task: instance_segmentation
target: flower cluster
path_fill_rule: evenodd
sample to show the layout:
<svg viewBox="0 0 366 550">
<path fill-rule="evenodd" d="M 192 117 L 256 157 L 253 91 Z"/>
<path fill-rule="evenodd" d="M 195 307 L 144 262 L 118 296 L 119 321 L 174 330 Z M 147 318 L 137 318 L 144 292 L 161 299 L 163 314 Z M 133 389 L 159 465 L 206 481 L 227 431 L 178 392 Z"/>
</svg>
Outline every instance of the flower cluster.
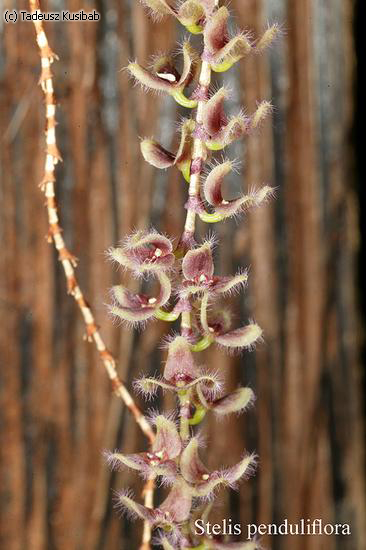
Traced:
<svg viewBox="0 0 366 550">
<path fill-rule="evenodd" d="M 207 223 L 215 223 L 243 213 L 248 209 L 262 205 L 274 192 L 268 184 L 230 200 L 225 198 L 224 182 L 236 168 L 236 162 L 226 158 L 216 161 L 211 158 L 228 145 L 257 129 L 273 108 L 268 101 L 262 101 L 250 116 L 241 112 L 229 117 L 225 111 L 225 101 L 231 96 L 225 86 L 210 93 L 211 74 L 225 71 L 246 55 L 261 51 L 273 41 L 279 30 L 277 25 L 270 26 L 258 40 L 252 40 L 247 32 L 231 34 L 228 27 L 229 11 L 216 0 L 188 0 L 177 2 L 166 0 L 142 0 L 156 19 L 169 15 L 173 16 L 193 34 L 203 34 L 203 52 L 198 53 L 187 38 L 183 43 L 181 69 L 170 54 L 157 55 L 148 69 L 135 62 L 128 64 L 128 71 L 144 88 L 168 94 L 184 107 L 197 110 L 195 117 L 185 118 L 180 126 L 180 141 L 176 153 L 169 151 L 153 139 L 142 139 L 141 151 L 145 160 L 158 169 L 178 168 L 189 185 L 188 199 L 185 205 L 187 216 L 184 232 L 177 242 L 153 229 L 136 232 L 122 242 L 120 246 L 109 250 L 109 257 L 146 285 L 152 284 L 151 294 L 132 292 L 121 284 L 112 288 L 110 312 L 115 318 L 132 325 L 140 325 L 156 318 L 170 323 L 181 319 L 181 331 L 172 333 L 166 340 L 167 356 L 161 376 L 150 377 L 144 376 L 135 382 L 135 389 L 149 399 L 160 390 L 173 392 L 178 402 L 177 411 L 170 415 L 156 414 L 151 421 L 155 430 L 155 439 L 149 451 L 134 454 L 106 453 L 109 464 L 115 468 L 130 468 L 146 479 L 156 478 L 167 490 L 167 495 L 161 504 L 152 509 L 137 502 L 129 491 L 118 493 L 118 505 L 132 516 L 143 520 L 159 533 L 157 542 L 166 550 L 255 550 L 259 548 L 257 541 L 230 543 L 195 534 L 193 518 L 207 517 L 216 493 L 222 487 L 236 487 L 239 481 L 252 475 L 257 460 L 254 454 L 245 454 L 235 465 L 211 471 L 202 460 L 203 437 L 195 429 L 209 413 L 221 416 L 245 411 L 254 401 L 254 393 L 250 388 L 240 387 L 229 393 L 225 393 L 220 375 L 216 370 L 197 363 L 195 356 L 210 346 L 216 345 L 230 352 L 250 349 L 262 339 L 262 329 L 253 321 L 238 327 L 233 326 L 233 315 L 225 303 L 228 296 L 243 289 L 248 282 L 248 272 L 242 269 L 234 275 L 215 275 L 213 238 L 198 243 L 195 239 L 195 221 L 197 216 Z"/>
</svg>

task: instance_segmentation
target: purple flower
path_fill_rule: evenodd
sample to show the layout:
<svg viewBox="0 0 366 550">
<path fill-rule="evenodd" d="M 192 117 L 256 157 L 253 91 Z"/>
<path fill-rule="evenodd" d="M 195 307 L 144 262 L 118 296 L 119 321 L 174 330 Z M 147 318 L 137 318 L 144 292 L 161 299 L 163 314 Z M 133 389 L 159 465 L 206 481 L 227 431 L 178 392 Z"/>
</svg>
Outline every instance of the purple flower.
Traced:
<svg viewBox="0 0 366 550">
<path fill-rule="evenodd" d="M 124 267 L 130 269 L 138 276 L 142 276 L 146 274 L 167 271 L 172 269 L 175 259 L 172 242 L 166 237 L 153 230 L 149 231 L 138 231 L 127 238 L 120 248 L 111 248 L 109 251 L 109 257 Z"/>
<path fill-rule="evenodd" d="M 224 109 L 224 102 L 229 94 L 228 90 L 222 86 L 206 103 L 203 110 L 202 120 L 203 126 L 206 133 L 205 140 L 208 148 L 214 150 L 220 150 L 245 134 L 249 132 L 250 128 L 250 119 L 242 113 L 229 118 L 226 115 Z"/>
<path fill-rule="evenodd" d="M 117 318 L 132 325 L 143 323 L 155 317 L 159 309 L 167 303 L 171 294 L 171 283 L 169 278 L 163 273 L 157 273 L 156 276 L 160 284 L 159 294 L 155 297 L 150 297 L 144 294 L 135 294 L 131 292 L 122 285 L 112 287 L 111 292 L 113 303 L 109 308 L 110 313 Z"/>
<path fill-rule="evenodd" d="M 223 6 L 210 18 L 204 29 L 204 41 L 205 47 L 204 56 L 207 61 L 209 61 L 213 70 L 219 72 L 223 72 L 231 68 L 233 64 L 252 51 L 252 45 L 248 35 L 244 33 L 239 33 L 230 39 L 228 28 L 229 10 Z"/>
<path fill-rule="evenodd" d="M 177 2 L 168 2 L 165 0 L 140 0 L 150 9 L 152 16 L 156 19 L 160 19 L 167 15 L 171 15 L 177 18 L 181 24 L 185 26 L 192 33 L 197 34 L 202 32 L 206 17 L 211 15 L 216 5 L 215 0 L 181 0 L 180 5 L 176 7 Z"/>
<path fill-rule="evenodd" d="M 133 454 L 123 454 L 119 452 L 109 453 L 105 453 L 109 464 L 114 468 L 127 467 L 138 471 L 146 480 L 150 475 L 162 476 L 165 482 L 172 482 L 177 476 L 177 466 L 175 460 L 181 453 L 182 445 L 180 437 L 174 422 L 161 414 L 155 419 L 156 431 L 156 436 L 150 452 L 137 453 Z"/>
<path fill-rule="evenodd" d="M 188 99 L 184 96 L 183 91 L 191 82 L 195 74 L 195 69 L 199 59 L 197 53 L 192 47 L 188 41 L 184 41 L 182 48 L 183 60 L 183 68 L 181 74 L 174 67 L 169 57 L 165 55 L 159 56 L 154 60 L 151 71 L 141 66 L 136 62 L 129 64 L 127 68 L 129 72 L 135 79 L 140 84 L 145 88 L 156 91 L 171 94 L 182 106 L 193 108 L 197 106 L 197 101 Z"/>
<path fill-rule="evenodd" d="M 158 387 L 176 392 L 188 391 L 198 386 L 204 388 L 206 393 L 215 398 L 221 390 L 221 383 L 216 374 L 203 371 L 195 365 L 190 343 L 183 336 L 177 336 L 168 344 L 168 357 L 165 366 L 163 379 L 144 377 L 134 383 L 136 388 L 147 396 L 151 396 L 155 394 Z"/>
<path fill-rule="evenodd" d="M 203 187 L 204 197 L 208 204 L 213 207 L 215 213 L 222 219 L 237 215 L 252 207 L 258 206 L 268 199 L 273 193 L 273 189 L 266 185 L 261 189 L 254 191 L 247 195 L 243 195 L 233 200 L 225 200 L 222 194 L 222 188 L 225 176 L 233 170 L 233 162 L 226 160 L 213 168 L 207 177 Z"/>
<path fill-rule="evenodd" d="M 220 416 L 229 414 L 242 412 L 246 410 L 254 403 L 255 399 L 254 393 L 249 387 L 241 387 L 222 397 L 213 400 L 209 395 L 205 395 L 205 391 L 198 387 L 195 389 L 196 395 L 196 408 L 202 408 L 206 410 L 211 410 Z"/>
<path fill-rule="evenodd" d="M 139 504 L 132 498 L 128 492 L 120 492 L 117 496 L 117 506 L 128 513 L 133 517 L 142 519 L 150 523 L 152 527 L 160 527 L 169 532 L 176 542 L 183 538 L 178 525 L 189 519 L 192 502 L 192 495 L 186 483 L 182 480 L 177 480 L 171 489 L 167 497 L 158 508 L 151 509 Z"/>
<path fill-rule="evenodd" d="M 251 116 L 247 116 L 242 112 L 229 118 L 226 115 L 224 109 L 224 102 L 229 94 L 228 90 L 222 86 L 206 103 L 203 110 L 202 119 L 203 129 L 201 129 L 201 133 L 209 150 L 221 150 L 231 143 L 259 127 L 272 110 L 272 106 L 270 102 L 266 101 L 259 103 L 256 110 Z"/>
<path fill-rule="evenodd" d="M 183 451 L 181 455 L 179 464 L 182 477 L 187 483 L 191 490 L 194 497 L 209 498 L 217 487 L 222 484 L 231 487 L 235 487 L 237 482 L 242 478 L 247 478 L 254 473 L 256 462 L 255 455 L 246 455 L 234 466 L 227 469 L 218 470 L 210 472 L 202 462 L 199 456 L 199 441 L 197 437 L 193 437 Z"/>
<path fill-rule="evenodd" d="M 150 164 L 159 169 L 165 169 L 172 166 L 177 165 L 178 169 L 182 171 L 186 178 L 189 179 L 190 167 L 191 163 L 193 139 L 192 134 L 195 124 L 193 120 L 186 119 L 182 122 L 180 130 L 181 134 L 180 143 L 176 154 L 174 154 L 162 147 L 159 143 L 152 139 L 143 139 L 140 146 L 144 159 Z"/>
<path fill-rule="evenodd" d="M 228 349 L 235 350 L 249 349 L 253 347 L 255 343 L 261 339 L 263 333 L 261 328 L 255 323 L 251 323 L 237 329 L 229 330 L 231 323 L 230 315 L 227 310 L 223 310 L 225 315 L 222 315 L 216 310 L 213 315 L 208 313 L 209 296 L 206 294 L 201 301 L 201 312 L 200 316 L 201 326 L 205 333 L 214 341 L 218 344 Z"/>
<path fill-rule="evenodd" d="M 186 297 L 195 294 L 204 294 L 210 296 L 224 295 L 240 288 L 247 283 L 247 272 L 238 273 L 234 276 L 214 276 L 214 265 L 212 255 L 212 242 L 206 241 L 203 245 L 186 253 L 182 263 L 182 269 L 185 280 L 178 291 L 180 297 Z"/>
</svg>

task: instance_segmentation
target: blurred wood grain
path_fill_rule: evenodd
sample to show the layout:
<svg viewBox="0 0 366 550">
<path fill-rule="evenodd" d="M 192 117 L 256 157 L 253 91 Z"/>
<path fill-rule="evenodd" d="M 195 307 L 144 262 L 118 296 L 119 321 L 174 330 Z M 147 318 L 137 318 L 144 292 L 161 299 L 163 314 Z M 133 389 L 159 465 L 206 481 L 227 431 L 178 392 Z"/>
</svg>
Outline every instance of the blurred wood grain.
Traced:
<svg viewBox="0 0 366 550">
<path fill-rule="evenodd" d="M 250 285 L 243 298 L 234 302 L 239 319 L 255 318 L 264 329 L 265 342 L 253 353 L 231 358 L 213 349 L 205 353 L 206 365 L 223 370 L 229 388 L 243 382 L 252 386 L 258 396 L 255 410 L 218 426 L 211 418 L 205 423 L 211 466 L 233 463 L 245 448 L 259 452 L 260 466 L 257 476 L 242 485 L 239 493 L 222 494 L 212 518 L 232 517 L 235 521 L 265 523 L 321 518 L 326 523 L 351 523 L 351 537 L 271 537 L 263 541 L 272 550 L 366 550 L 365 520 L 364 429 L 361 401 L 361 330 L 356 281 L 359 244 L 358 211 L 352 142 L 354 58 L 352 0 L 231 0 L 236 25 L 260 34 L 269 20 L 283 22 L 284 34 L 267 55 L 248 58 L 229 74 L 234 110 L 242 104 L 249 113 L 262 98 L 273 100 L 274 116 L 258 132 L 227 152 L 243 159 L 241 172 L 231 183 L 237 189 L 268 182 L 277 188 L 277 200 L 245 217 L 241 224 L 228 222 L 216 228 L 221 244 L 217 253 L 218 271 L 231 274 L 238 266 L 250 266 Z M 1 381 L 0 398 L 0 547 L 9 550 L 106 550 L 138 548 L 142 525 L 129 523 L 113 510 L 113 490 L 130 485 L 138 495 L 143 487 L 132 473 L 112 474 L 103 462 L 102 450 L 118 448 L 132 452 L 146 445 L 136 426 L 111 391 L 94 349 L 85 341 L 83 324 L 72 300 L 66 296 L 65 281 L 52 248 L 46 243 L 47 221 L 41 193 L 37 187 L 42 175 L 44 115 L 41 94 L 38 88 L 39 63 L 32 24 L 20 23 L 2 26 L 0 48 L 1 195 L 0 316 Z M 182 32 L 170 19 L 153 25 L 137 1 L 90 0 L 87 7 L 101 12 L 100 23 L 46 23 L 50 42 L 61 59 L 54 65 L 58 102 L 58 139 L 64 162 L 58 169 L 57 189 L 66 242 L 80 260 L 79 277 L 109 345 L 118 358 L 119 372 L 128 385 L 142 372 L 154 373 L 160 368 L 164 353 L 157 347 L 167 327 L 157 322 L 138 334 L 113 325 L 105 310 L 109 287 L 121 277 L 105 259 L 104 251 L 133 229 L 153 225 L 177 238 L 183 224 L 186 187 L 175 172 L 160 172 L 142 162 L 138 137 L 154 135 L 168 148 L 176 145 L 176 123 L 185 113 L 168 98 L 146 95 L 132 85 L 122 68 L 136 56 L 142 64 L 156 51 L 173 49 Z M 86 8 L 80 0 L 44 2 L 45 11 Z M 173 407 L 169 398 L 146 405 Z M 26 3 L 15 2 L 16 9 L 27 9 Z"/>
</svg>

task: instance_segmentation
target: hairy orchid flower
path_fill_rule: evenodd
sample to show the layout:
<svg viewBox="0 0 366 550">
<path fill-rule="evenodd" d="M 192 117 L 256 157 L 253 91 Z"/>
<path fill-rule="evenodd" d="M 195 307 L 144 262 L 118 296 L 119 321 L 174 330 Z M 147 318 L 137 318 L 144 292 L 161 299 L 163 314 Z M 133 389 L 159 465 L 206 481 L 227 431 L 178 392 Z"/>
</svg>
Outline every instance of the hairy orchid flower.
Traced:
<svg viewBox="0 0 366 550">
<path fill-rule="evenodd" d="M 225 200 L 222 193 L 222 188 L 225 176 L 233 170 L 233 161 L 227 160 L 213 167 L 205 181 L 203 187 L 204 197 L 206 201 L 214 210 L 213 214 L 200 215 L 201 219 L 208 221 L 214 220 L 219 221 L 229 217 L 237 215 L 252 207 L 260 206 L 265 201 L 273 194 L 273 190 L 270 186 L 265 186 L 260 189 L 232 200 Z"/>
<path fill-rule="evenodd" d="M 182 442 L 174 422 L 161 414 L 155 419 L 156 433 L 156 437 L 149 452 L 130 454 L 123 454 L 119 452 L 110 453 L 106 453 L 107 458 L 109 463 L 113 468 L 128 467 L 139 472 L 145 479 L 152 475 L 164 477 L 165 481 L 169 481 L 174 480 L 177 476 L 177 468 L 175 460 L 180 454 L 182 449 Z"/>
<path fill-rule="evenodd" d="M 143 378 L 135 382 L 136 387 L 145 395 L 153 395 L 159 386 L 165 390 L 171 390 L 179 393 L 190 390 L 197 386 L 203 387 L 210 396 L 217 396 L 221 389 L 221 382 L 218 380 L 217 375 L 209 372 L 205 373 L 195 365 L 190 344 L 183 336 L 177 336 L 168 344 L 168 357 L 165 365 L 163 378 Z"/>
<path fill-rule="evenodd" d="M 206 498 L 210 497 L 215 489 L 221 484 L 235 487 L 237 482 L 243 477 L 247 478 L 254 473 L 256 462 L 255 455 L 247 455 L 243 457 L 241 461 L 231 468 L 221 470 L 217 470 L 210 473 L 199 457 L 199 441 L 197 437 L 192 437 L 187 445 L 181 454 L 179 466 L 182 477 L 186 481 L 190 488 L 193 496 Z"/>
<path fill-rule="evenodd" d="M 185 107 L 193 108 L 197 106 L 197 101 L 188 99 L 184 95 L 183 91 L 190 83 L 194 74 L 195 65 L 198 61 L 198 55 L 187 40 L 182 45 L 183 63 L 183 68 L 180 76 L 177 70 L 173 68 L 169 57 L 165 55 L 159 57 L 155 59 L 151 70 L 144 68 L 135 62 L 129 64 L 127 68 L 129 72 L 135 79 L 139 83 L 144 87 L 151 90 L 168 93 L 180 104 Z"/>
<path fill-rule="evenodd" d="M 168 303 L 171 293 L 171 283 L 169 278 L 163 273 L 157 272 L 156 277 L 160 284 L 160 289 L 157 297 L 150 297 L 144 294 L 134 294 L 122 285 L 112 286 L 111 293 L 114 302 L 109 308 L 111 314 L 117 318 L 132 325 L 143 323 L 157 316 L 161 307 Z"/>
<path fill-rule="evenodd" d="M 227 323 L 222 323 L 215 321 L 210 324 L 208 317 L 209 296 L 206 292 L 201 301 L 201 312 L 200 317 L 201 325 L 206 334 L 212 341 L 225 348 L 232 350 L 251 349 L 255 343 L 259 341 L 263 333 L 261 328 L 255 323 L 250 323 L 242 327 L 232 330 L 227 330 Z"/>
<path fill-rule="evenodd" d="M 177 2 L 168 2 L 165 0 L 141 0 L 150 10 L 153 17 L 160 19 L 167 15 L 171 15 L 177 18 L 182 25 L 186 27 L 187 30 L 194 34 L 198 34 L 203 32 L 203 27 L 206 17 L 211 15 L 214 9 L 217 4 L 217 0 L 182 0 L 179 6 L 176 6 Z"/>
<path fill-rule="evenodd" d="M 212 255 L 212 242 L 206 241 L 203 245 L 186 253 L 182 263 L 182 271 L 185 279 L 181 287 L 178 292 L 181 297 L 185 297 L 194 294 L 206 294 L 212 296 L 224 295 L 236 290 L 246 284 L 247 280 L 247 272 L 239 273 L 234 276 L 214 276 L 214 265 Z"/>
<path fill-rule="evenodd" d="M 186 483 L 179 478 L 172 487 L 167 497 L 158 508 L 152 509 L 146 507 L 138 503 L 131 497 L 129 493 L 121 492 L 117 494 L 118 505 L 129 514 L 135 517 L 145 520 L 153 527 L 161 527 L 166 531 L 171 533 L 175 540 L 180 540 L 183 536 L 180 531 L 180 524 L 189 518 L 192 505 L 192 495 L 190 490 Z"/>
<path fill-rule="evenodd" d="M 181 125 L 180 130 L 181 134 L 179 146 L 176 155 L 168 151 L 153 139 L 143 139 L 140 146 L 144 159 L 153 166 L 160 169 L 164 169 L 176 165 L 182 172 L 188 182 L 190 178 L 190 171 L 192 152 L 193 139 L 192 135 L 195 125 L 194 121 L 186 119 Z"/>
<path fill-rule="evenodd" d="M 210 395 L 205 395 L 204 389 L 198 387 L 194 390 L 196 396 L 195 401 L 197 423 L 193 420 L 192 424 L 200 423 L 199 422 L 203 416 L 202 414 L 202 410 L 206 411 L 211 410 L 217 415 L 222 416 L 229 414 L 242 412 L 246 410 L 254 403 L 255 399 L 254 393 L 249 387 L 241 387 L 222 397 L 213 400 Z M 194 415 L 192 419 L 196 419 Z"/>
<path fill-rule="evenodd" d="M 120 265 L 133 271 L 135 275 L 142 276 L 150 273 L 163 272 L 171 270 L 175 261 L 172 242 L 166 237 L 153 230 L 149 231 L 138 231 L 127 238 L 120 248 L 111 248 L 109 251 L 109 257 Z"/>
<path fill-rule="evenodd" d="M 201 133 L 209 150 L 220 150 L 236 140 L 247 134 L 251 131 L 259 127 L 263 121 L 272 112 L 272 106 L 270 102 L 266 101 L 259 103 L 255 112 L 249 117 L 242 112 L 229 118 L 226 115 L 224 109 L 224 101 L 229 95 L 228 88 L 222 87 L 206 102 L 203 109 Z"/>
<path fill-rule="evenodd" d="M 228 28 L 229 10 L 224 6 L 218 9 L 205 27 L 204 34 L 204 41 L 205 47 L 204 56 L 206 60 L 210 62 L 212 69 L 217 72 L 223 72 L 231 68 L 232 65 L 251 52 L 253 46 L 247 34 L 243 33 L 239 33 L 230 39 Z"/>
</svg>

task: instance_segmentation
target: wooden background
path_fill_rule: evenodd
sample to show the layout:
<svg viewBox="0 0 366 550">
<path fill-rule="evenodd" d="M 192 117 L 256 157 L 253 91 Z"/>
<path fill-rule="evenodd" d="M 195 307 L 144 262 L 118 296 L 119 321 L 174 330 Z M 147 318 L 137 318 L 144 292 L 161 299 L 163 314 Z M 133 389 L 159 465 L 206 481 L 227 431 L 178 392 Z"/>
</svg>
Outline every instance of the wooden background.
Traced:
<svg viewBox="0 0 366 550">
<path fill-rule="evenodd" d="M 245 218 L 242 224 L 228 222 L 216 227 L 221 243 L 217 257 L 218 272 L 231 273 L 239 266 L 250 266 L 250 284 L 246 294 L 234 303 L 239 317 L 254 317 L 265 330 L 265 343 L 254 353 L 232 358 L 211 349 L 206 355 L 206 364 L 224 370 L 229 388 L 241 383 L 251 384 L 258 396 L 255 410 L 217 426 L 211 419 L 206 424 L 210 466 L 234 463 L 245 447 L 260 454 L 260 472 L 236 493 L 220 495 L 220 505 L 212 518 L 232 517 L 234 521 L 264 523 L 321 518 L 327 523 L 351 523 L 351 537 L 276 537 L 263 541 L 274 550 L 366 550 L 364 451 L 360 356 L 362 339 L 357 282 L 357 259 L 360 245 L 358 204 L 352 135 L 354 112 L 353 89 L 355 62 L 353 34 L 354 1 L 347 0 L 231 0 L 236 25 L 261 33 L 267 21 L 282 21 L 286 32 L 268 55 L 250 57 L 229 74 L 234 111 L 242 104 L 250 112 L 261 98 L 273 99 L 275 116 L 260 131 L 227 152 L 243 159 L 242 172 L 233 183 L 237 187 L 268 182 L 277 187 L 277 200 Z M 141 526 L 121 520 L 113 509 L 113 489 L 131 486 L 138 494 L 142 487 L 134 474 L 111 474 L 101 458 L 103 449 L 120 448 L 127 452 L 145 449 L 145 440 L 111 391 L 94 349 L 83 340 L 84 328 L 72 299 L 66 296 L 62 270 L 51 247 L 46 242 L 47 224 L 42 195 L 38 189 L 44 158 L 44 113 L 39 86 L 39 61 L 32 23 L 2 24 L 0 77 L 1 163 L 0 345 L 1 349 L 0 547 L 9 550 L 130 550 L 138 548 Z M 160 172 L 142 162 L 137 136 L 155 135 L 167 146 L 174 146 L 176 122 L 183 113 L 171 100 L 145 94 L 133 87 L 122 67 L 135 56 L 143 64 L 153 52 L 172 48 L 181 31 L 169 20 L 153 25 L 136 0 L 56 1 L 43 3 L 47 11 L 96 9 L 101 13 L 101 23 L 59 23 L 46 25 L 51 44 L 61 59 L 54 66 L 58 101 L 58 138 L 64 162 L 58 169 L 57 187 L 66 242 L 80 260 L 78 274 L 109 346 L 118 358 L 120 374 L 129 386 L 137 374 L 156 372 L 164 358 L 157 345 L 167 326 L 157 322 L 140 334 L 113 326 L 106 313 L 107 290 L 120 276 L 105 259 L 103 252 L 133 228 L 152 225 L 178 238 L 183 224 L 186 187 L 175 172 Z M 26 3 L 4 2 L 4 8 L 26 9 Z M 172 407 L 171 401 L 146 405 Z"/>
</svg>

